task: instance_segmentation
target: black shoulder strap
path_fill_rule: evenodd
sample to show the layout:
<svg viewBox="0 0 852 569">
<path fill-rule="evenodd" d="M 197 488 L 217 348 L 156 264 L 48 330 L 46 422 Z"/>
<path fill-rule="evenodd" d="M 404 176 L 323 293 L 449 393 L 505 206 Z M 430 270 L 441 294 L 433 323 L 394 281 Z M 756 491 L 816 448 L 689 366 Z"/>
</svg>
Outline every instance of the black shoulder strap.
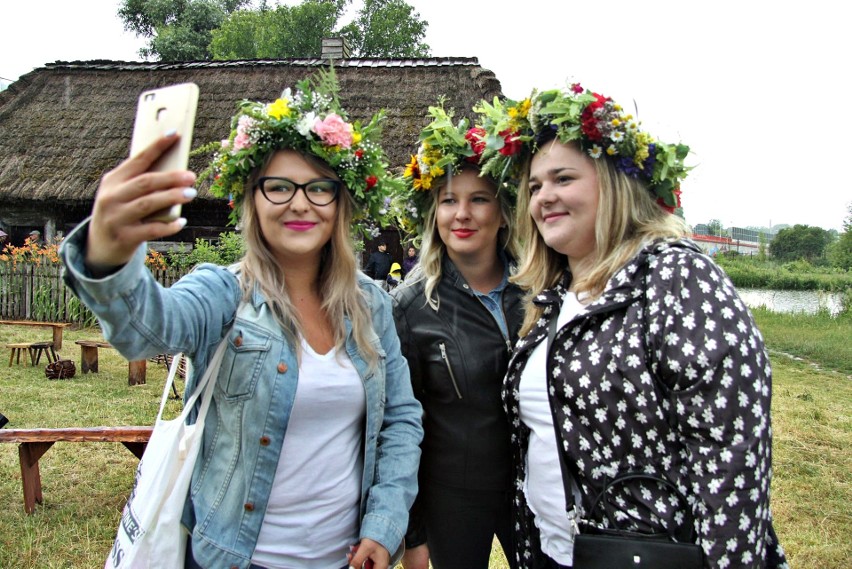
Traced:
<svg viewBox="0 0 852 569">
<path fill-rule="evenodd" d="M 637 472 L 630 472 L 618 476 L 605 482 L 604 486 L 593 502 L 591 507 L 584 518 L 589 519 L 600 506 L 609 523 L 609 528 L 617 528 L 618 526 L 612 515 L 611 508 L 608 508 L 607 494 L 615 487 L 631 480 L 645 480 L 665 485 L 677 498 L 681 503 L 684 514 L 684 523 L 680 525 L 680 532 L 676 532 L 674 528 L 670 526 L 667 530 L 669 538 L 674 541 L 694 543 L 695 537 L 694 518 L 691 507 L 686 498 L 676 485 L 663 476 Z"/>
</svg>

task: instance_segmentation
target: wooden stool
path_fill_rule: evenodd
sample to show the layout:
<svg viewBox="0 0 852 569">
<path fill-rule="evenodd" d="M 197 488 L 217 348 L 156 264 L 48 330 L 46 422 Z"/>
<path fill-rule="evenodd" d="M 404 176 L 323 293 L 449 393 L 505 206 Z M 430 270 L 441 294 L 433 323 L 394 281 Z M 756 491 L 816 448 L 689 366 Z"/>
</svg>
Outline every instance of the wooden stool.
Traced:
<svg viewBox="0 0 852 569">
<path fill-rule="evenodd" d="M 89 372 L 98 373 L 98 349 L 102 344 L 96 341 L 78 340 L 74 342 L 81 346 L 81 375 Z"/>
<path fill-rule="evenodd" d="M 16 363 L 20 365 L 20 357 L 22 353 L 30 354 L 33 366 L 36 363 L 32 359 L 32 355 L 31 348 L 34 343 L 25 342 L 20 343 L 12 343 L 6 344 L 6 347 L 11 349 L 9 364 L 10 368 L 17 355 Z M 26 356 L 24 364 L 26 365 Z"/>
<path fill-rule="evenodd" d="M 58 357 L 54 349 L 54 342 L 50 341 L 51 342 L 40 342 L 32 343 L 29 349 L 30 356 L 34 366 L 39 364 L 42 353 L 44 353 L 49 363 L 57 361 Z"/>
</svg>

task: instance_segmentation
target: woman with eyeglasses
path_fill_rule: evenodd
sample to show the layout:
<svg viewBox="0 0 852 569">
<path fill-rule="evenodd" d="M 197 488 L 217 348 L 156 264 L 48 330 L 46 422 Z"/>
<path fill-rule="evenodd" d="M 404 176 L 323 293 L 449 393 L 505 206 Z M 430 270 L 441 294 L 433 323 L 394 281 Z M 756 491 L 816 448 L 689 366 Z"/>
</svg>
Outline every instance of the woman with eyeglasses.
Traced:
<svg viewBox="0 0 852 569">
<path fill-rule="evenodd" d="M 158 353 L 186 352 L 193 364 L 185 393 L 190 393 L 220 342 L 227 341 L 182 522 L 191 534 L 185 567 L 302 568 L 339 569 L 371 561 L 376 569 L 387 569 L 401 546 L 416 491 L 422 408 L 414 397 L 393 322 L 389 296 L 358 270 L 350 230 L 365 218 L 377 219 L 384 204 L 385 160 L 378 143 L 380 114 L 364 126 L 353 125 L 328 91 L 326 81 L 304 81 L 272 103 L 244 102 L 234 122 L 235 128 L 214 157 L 212 194 L 230 198 L 246 239 L 246 256 L 232 268 L 203 264 L 166 290 L 144 269 L 145 241 L 172 235 L 184 227 L 185 219 L 168 223 L 143 221 L 150 212 L 193 199 L 196 176 L 189 172 L 148 173 L 153 162 L 178 139 L 170 133 L 102 178 L 91 218 L 67 238 L 61 250 L 68 284 L 101 319 L 107 339 L 129 360 L 144 359 Z"/>
</svg>

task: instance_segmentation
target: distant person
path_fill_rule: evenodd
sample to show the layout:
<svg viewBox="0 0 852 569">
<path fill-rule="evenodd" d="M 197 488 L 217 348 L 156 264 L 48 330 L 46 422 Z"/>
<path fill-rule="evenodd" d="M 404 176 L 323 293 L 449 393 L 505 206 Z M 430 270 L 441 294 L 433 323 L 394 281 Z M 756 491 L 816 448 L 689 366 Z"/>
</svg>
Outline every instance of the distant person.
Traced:
<svg viewBox="0 0 852 569">
<path fill-rule="evenodd" d="M 28 235 L 27 241 L 32 244 L 38 245 L 42 244 L 41 232 L 37 230 L 32 230 Z"/>
<path fill-rule="evenodd" d="M 487 146 L 482 163 L 498 171 L 519 171 L 518 225 L 526 253 L 514 279 L 525 291 L 525 317 L 502 393 L 512 429 L 515 464 L 518 564 L 524 568 L 559 568 L 573 566 L 575 533 L 593 533 L 614 523 L 623 529 L 646 534 L 674 533 L 684 540 L 691 538 L 704 553 L 704 568 L 786 568 L 784 554 L 773 529 L 770 502 L 772 432 L 770 414 L 772 376 L 769 357 L 754 320 L 727 275 L 686 236 L 689 228 L 674 212 L 680 204 L 680 184 L 687 174 L 688 146 L 661 142 L 647 133 L 611 99 L 573 84 L 563 90 L 542 91 L 524 102 L 489 105 L 495 116 L 485 122 Z M 665 479 L 685 496 L 686 504 L 666 484 L 635 478 L 625 481 L 608 501 L 607 515 L 591 506 L 609 480 L 636 472 Z M 525 141 L 515 152 L 504 152 L 503 137 Z"/>
<path fill-rule="evenodd" d="M 413 246 L 408 246 L 406 257 L 403 259 L 402 268 L 402 274 L 403 278 L 407 276 L 411 271 L 417 263 L 419 259 L 416 248 Z"/>
<path fill-rule="evenodd" d="M 392 264 L 392 257 L 387 251 L 387 245 L 383 240 L 377 244 L 377 250 L 372 253 L 365 268 L 364 273 L 375 281 L 385 290 L 389 288 L 386 280 Z"/>
<path fill-rule="evenodd" d="M 364 130 L 347 119 L 327 76 L 317 83 L 304 81 L 272 103 L 243 102 L 226 145 L 219 146 L 213 166 L 212 195 L 231 198 L 246 241 L 246 256 L 232 268 L 203 264 L 168 288 L 159 285 L 144 265 L 146 241 L 180 232 L 186 219 L 165 223 L 144 220 L 151 211 L 194 199 L 196 176 L 188 170 L 149 174 L 150 167 L 178 138 L 169 133 L 133 158 L 124 161 L 101 179 L 91 218 L 75 228 L 61 246 L 66 282 L 104 322 L 109 342 L 131 361 L 163 353 L 186 352 L 195 369 L 184 393 L 190 394 L 220 342 L 226 345 L 182 522 L 190 534 L 185 569 L 220 567 L 318 569 L 360 568 L 369 557 L 376 569 L 394 567 L 390 556 L 400 548 L 416 491 L 422 409 L 412 393 L 408 370 L 392 320 L 391 299 L 358 271 L 351 233 L 355 215 L 380 218 L 384 201 L 382 180 L 368 193 L 377 176 L 386 177 L 377 116 Z M 350 545 L 360 545 L 350 559 Z"/>
<path fill-rule="evenodd" d="M 420 488 L 406 538 L 407 549 L 402 564 L 408 569 L 441 569 L 488 569 L 495 535 L 513 569 L 515 565 L 511 509 L 513 481 L 509 425 L 501 403 L 500 394 L 509 359 L 522 319 L 522 291 L 509 280 L 516 252 L 513 231 L 514 189 L 500 188 L 493 177 L 479 174 L 472 136 L 465 120 L 453 123 L 445 111 L 436 107 L 419 151 L 406 170 L 407 201 L 413 204 L 403 215 L 421 211 L 423 217 L 401 223 L 423 237 L 419 264 L 392 293 L 395 319 L 403 351 L 410 367 L 414 393 L 424 407 L 423 454 L 419 471 Z"/>
<path fill-rule="evenodd" d="M 395 262 L 391 264 L 391 268 L 386 279 L 390 291 L 394 288 L 399 285 L 402 280 L 401 264 Z"/>
</svg>

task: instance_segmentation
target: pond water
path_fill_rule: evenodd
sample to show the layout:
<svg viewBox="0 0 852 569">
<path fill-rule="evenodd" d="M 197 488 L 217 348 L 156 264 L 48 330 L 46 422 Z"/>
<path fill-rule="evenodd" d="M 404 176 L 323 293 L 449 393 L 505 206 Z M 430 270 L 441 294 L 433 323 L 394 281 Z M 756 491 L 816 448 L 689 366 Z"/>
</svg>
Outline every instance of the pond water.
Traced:
<svg viewBox="0 0 852 569">
<path fill-rule="evenodd" d="M 798 291 L 744 288 L 739 288 L 738 292 L 746 305 L 752 308 L 764 306 L 771 311 L 789 313 L 802 312 L 810 314 L 818 312 L 822 308 L 827 308 L 831 315 L 837 315 L 841 309 L 841 295 L 837 293 L 831 293 L 820 291 Z"/>
</svg>

